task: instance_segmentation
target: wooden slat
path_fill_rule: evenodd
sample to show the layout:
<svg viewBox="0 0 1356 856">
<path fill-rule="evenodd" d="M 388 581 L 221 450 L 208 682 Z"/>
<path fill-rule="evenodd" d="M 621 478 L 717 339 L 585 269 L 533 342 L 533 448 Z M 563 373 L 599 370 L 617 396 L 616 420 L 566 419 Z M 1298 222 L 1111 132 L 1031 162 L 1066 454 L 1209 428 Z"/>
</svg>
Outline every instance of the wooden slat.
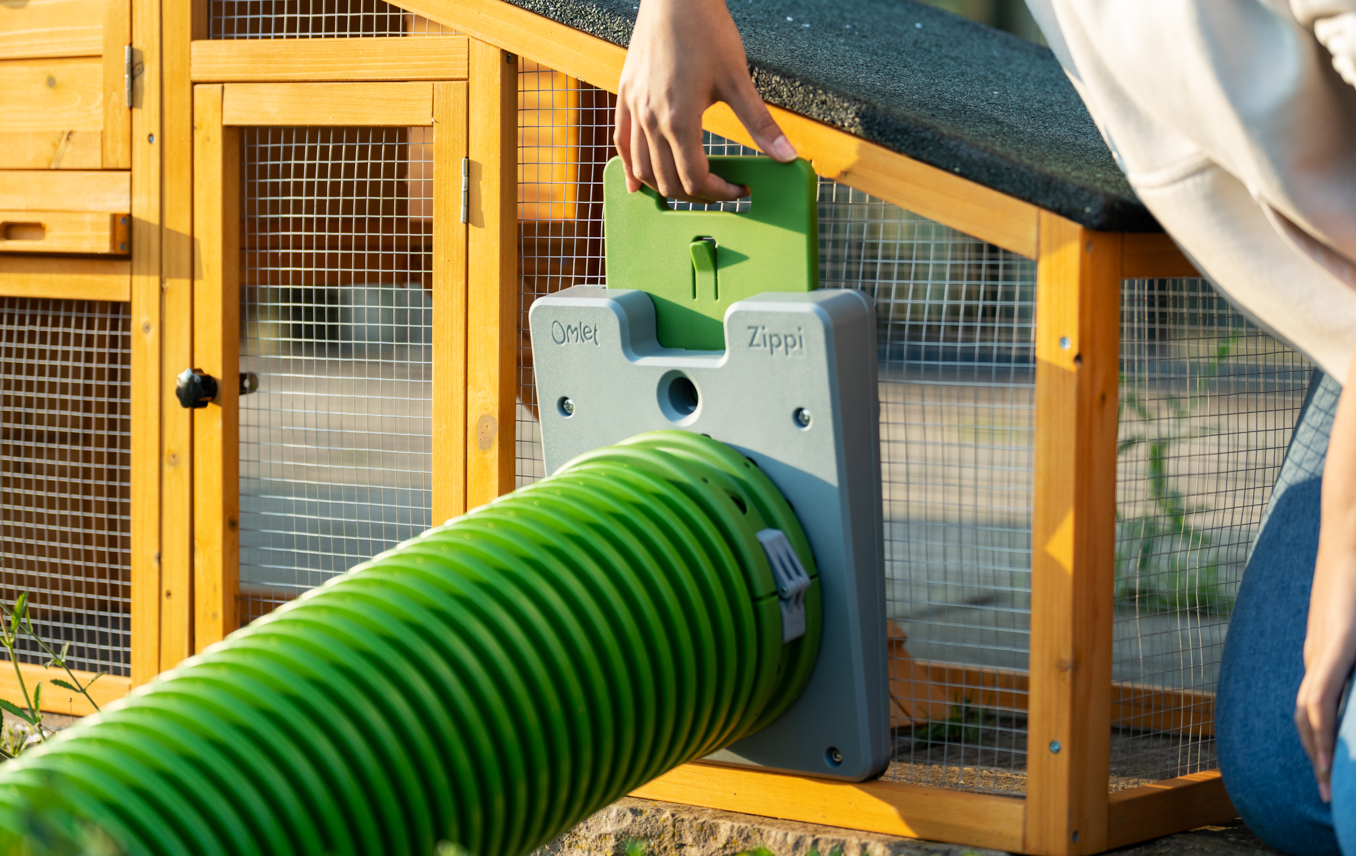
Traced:
<svg viewBox="0 0 1356 856">
<path fill-rule="evenodd" d="M 126 302 L 130 299 L 131 285 L 131 261 L 124 259 L 95 259 L 22 255 L 0 256 L 0 295 L 15 297 L 36 297 L 79 300 L 101 300 Z"/>
<path fill-rule="evenodd" d="M 62 169 L 98 169 L 102 165 L 104 137 L 103 131 L 50 130 L 6 131 L 0 124 L 0 167 L 11 169 L 53 170 Z"/>
<path fill-rule="evenodd" d="M 432 502 L 434 523 L 440 523 L 466 511 L 466 429 L 467 225 L 461 221 L 461 165 L 468 152 L 468 88 L 466 83 L 435 83 L 434 91 L 433 240 L 433 443 Z"/>
<path fill-rule="evenodd" d="M 1037 274 L 1036 411 L 1034 452 L 1027 812 L 1024 852 L 1048 854 L 1098 853 L 1105 849 L 1107 833 L 1106 785 L 1109 773 L 1120 270 L 1120 234 L 1096 234 L 1053 214 L 1041 212 Z"/>
<path fill-rule="evenodd" d="M 193 88 L 189 80 L 190 21 L 192 10 L 190 0 L 162 0 L 162 133 L 156 146 L 161 147 L 163 170 L 161 267 L 163 323 L 160 384 L 161 488 L 161 635 L 160 668 L 167 669 L 194 653 L 193 628 L 195 609 L 193 538 L 194 484 L 193 412 L 181 407 L 173 391 L 179 371 L 196 364 L 193 346 L 195 332 L 193 250 L 194 135 L 193 124 Z"/>
<path fill-rule="evenodd" d="M 462 36 L 417 38 L 358 38 L 235 40 L 200 40 L 192 43 L 192 80 L 198 82 L 373 81 L 465 80 L 467 73 L 468 38 Z"/>
<path fill-rule="evenodd" d="M 162 22 L 160 0 L 132 0 L 133 41 L 143 68 L 134 80 L 131 142 L 133 238 L 131 307 L 133 320 L 132 351 L 131 548 L 131 598 L 132 684 L 145 683 L 160 671 L 160 504 L 162 375 L 161 370 L 161 233 L 162 147 L 151 139 L 161 137 L 161 82 L 160 43 Z"/>
<path fill-rule="evenodd" d="M 1193 264 L 1166 233 L 1149 234 L 1127 233 L 1123 239 L 1122 262 L 1122 277 L 1128 279 L 1143 278 L 1200 277 L 1199 273 Z"/>
<path fill-rule="evenodd" d="M 125 47 L 131 43 L 130 0 L 103 0 L 104 16 L 102 57 L 104 101 L 104 121 L 102 139 L 102 169 L 128 169 L 131 165 L 131 106 L 127 103 L 125 80 Z"/>
<path fill-rule="evenodd" d="M 507 54 L 483 42 L 471 42 L 469 97 L 469 139 L 470 183 L 467 280 L 466 505 L 471 509 L 513 489 L 515 458 L 517 303 L 516 137 L 517 67 Z"/>
<path fill-rule="evenodd" d="M 4 116 L 4 130 L 10 133 L 36 131 L 101 131 L 103 127 L 103 72 L 101 59 L 95 58 L 12 60 L 0 62 L 0 115 Z"/>
<path fill-rule="evenodd" d="M 99 56 L 103 50 L 102 30 L 105 0 L 29 0 L 29 2 L 0 3 L 0 59 Z"/>
<path fill-rule="evenodd" d="M 62 688 L 52 683 L 52 679 L 70 680 L 63 669 L 47 669 L 39 665 L 19 664 L 30 695 L 39 680 L 43 683 L 41 708 L 45 712 L 82 716 L 94 713 L 94 708 L 83 695 Z M 132 685 L 130 678 L 104 674 L 90 688 L 90 694 L 100 707 L 105 707 L 130 692 Z M 4 662 L 0 664 L 0 697 L 23 707 L 24 701 L 12 663 Z M 82 686 L 96 675 L 92 672 L 74 671 Z"/>
<path fill-rule="evenodd" d="M 724 767 L 698 763 L 681 766 L 632 792 L 633 796 L 785 819 L 1008 851 L 1021 849 L 1024 803 L 1019 799 L 880 781 L 845 783 L 766 772 L 748 768 Z"/>
<path fill-rule="evenodd" d="M 47 171 L 0 171 L 0 210 L 13 211 L 63 210 L 67 211 L 106 212 L 134 211 L 131 204 L 131 173 L 126 171 L 51 172 Z"/>
<path fill-rule="evenodd" d="M 1219 771 L 1207 771 L 1111 794 L 1109 807 L 1107 848 L 1118 848 L 1139 842 L 1208 825 L 1231 821 L 1239 815 L 1226 793 Z"/>
<path fill-rule="evenodd" d="M 223 86 L 210 84 L 195 86 L 194 229 L 197 243 L 193 343 L 194 365 L 220 380 L 217 398 L 209 406 L 194 411 L 193 430 L 194 460 L 194 648 L 200 651 L 236 628 L 239 546 L 239 448 L 238 429 L 239 323 L 238 264 L 239 174 L 240 164 L 238 130 L 223 125 Z"/>
<path fill-rule="evenodd" d="M 129 238 L 130 213 L 44 211 L 0 211 L 0 252 L 103 254 L 126 254 L 130 251 Z"/>
<path fill-rule="evenodd" d="M 1111 687 L 1111 722 L 1113 726 L 1156 732 L 1214 736 L 1214 694 L 1206 692 L 1123 682 L 1117 682 Z M 1029 709 L 1029 677 L 1026 672 L 946 663 L 920 662 L 932 682 L 945 688 L 948 694 L 957 693 L 970 697 L 972 702 L 986 708 L 1024 713 Z"/>
<path fill-rule="evenodd" d="M 770 110 L 800 154 L 812 162 L 818 174 L 864 191 L 1031 259 L 1037 254 L 1037 210 L 1035 206 L 863 140 L 845 132 L 773 106 Z M 399 0 L 394 4 L 408 9 L 416 5 L 421 14 L 475 37 L 607 90 L 616 93 L 625 56 L 625 49 L 499 0 Z M 711 108 L 703 118 L 706 129 L 748 145 L 752 142 L 730 109 L 722 104 Z"/>
<path fill-rule="evenodd" d="M 224 85 L 223 118 L 228 126 L 425 126 L 432 124 L 432 83 L 232 83 Z"/>
</svg>

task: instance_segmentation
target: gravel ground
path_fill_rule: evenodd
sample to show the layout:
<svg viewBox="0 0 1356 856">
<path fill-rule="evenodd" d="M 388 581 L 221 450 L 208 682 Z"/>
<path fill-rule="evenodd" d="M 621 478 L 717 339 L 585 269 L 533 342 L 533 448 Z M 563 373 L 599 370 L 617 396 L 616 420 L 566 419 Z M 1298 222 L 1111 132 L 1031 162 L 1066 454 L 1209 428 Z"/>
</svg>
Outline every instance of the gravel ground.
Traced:
<svg viewBox="0 0 1356 856">
<path fill-rule="evenodd" d="M 557 840 L 539 849 L 533 856 L 632 856 L 641 851 L 647 856 L 730 856 L 762 847 L 777 856 L 1008 856 L 998 851 L 908 839 L 647 800 L 625 798 L 600 811 Z M 1113 851 L 1120 856 L 1271 856 L 1277 852 L 1262 845 L 1240 821 L 1227 825 L 1204 828 Z"/>
</svg>

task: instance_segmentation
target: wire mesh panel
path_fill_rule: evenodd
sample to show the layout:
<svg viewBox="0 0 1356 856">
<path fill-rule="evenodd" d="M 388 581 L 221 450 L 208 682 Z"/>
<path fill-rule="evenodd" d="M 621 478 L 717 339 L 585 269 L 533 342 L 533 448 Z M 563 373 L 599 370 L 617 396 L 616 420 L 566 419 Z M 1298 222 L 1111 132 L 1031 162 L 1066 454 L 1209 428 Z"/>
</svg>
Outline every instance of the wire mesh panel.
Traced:
<svg viewBox="0 0 1356 856">
<path fill-rule="evenodd" d="M 208 31 L 210 39 L 272 39 L 452 35 L 454 31 L 381 0 L 208 0 Z"/>
<path fill-rule="evenodd" d="M 20 593 L 27 592 L 36 630 L 55 650 L 70 642 L 68 661 L 72 668 L 124 676 L 130 675 L 130 312 L 125 303 L 0 297 L 0 599 L 11 604 Z M 45 663 L 51 656 L 26 639 L 20 657 L 23 662 Z"/>
<path fill-rule="evenodd" d="M 1215 768 L 1213 699 L 1221 650 L 1244 565 L 1306 392 L 1312 366 L 1304 357 L 1252 326 L 1202 279 L 1128 280 L 1122 288 L 1121 397 L 1116 558 L 1116 607 L 1113 679 L 1117 681 L 1111 787 L 1117 789 Z"/>
<path fill-rule="evenodd" d="M 241 326 L 241 371 L 258 374 L 259 392 L 240 398 L 240 542 L 241 620 L 245 622 L 431 525 L 431 300 L 432 128 L 258 128 L 243 131 Z"/>
</svg>

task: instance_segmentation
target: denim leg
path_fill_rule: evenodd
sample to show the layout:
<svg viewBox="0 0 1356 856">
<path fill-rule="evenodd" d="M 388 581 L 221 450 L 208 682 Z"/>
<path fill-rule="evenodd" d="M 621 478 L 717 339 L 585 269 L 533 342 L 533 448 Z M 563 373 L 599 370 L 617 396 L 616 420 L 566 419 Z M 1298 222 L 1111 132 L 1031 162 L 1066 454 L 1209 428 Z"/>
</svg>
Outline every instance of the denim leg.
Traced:
<svg viewBox="0 0 1356 856">
<path fill-rule="evenodd" d="M 1222 777 L 1233 803 L 1254 833 L 1269 845 L 1285 853 L 1312 856 L 1340 853 L 1331 808 L 1320 801 L 1311 768 L 1293 723 L 1294 702 L 1304 672 L 1302 653 L 1319 532 L 1321 475 L 1340 385 L 1323 376 L 1317 376 L 1311 386 L 1242 581 L 1222 655 L 1216 703 L 1216 743 Z"/>
</svg>

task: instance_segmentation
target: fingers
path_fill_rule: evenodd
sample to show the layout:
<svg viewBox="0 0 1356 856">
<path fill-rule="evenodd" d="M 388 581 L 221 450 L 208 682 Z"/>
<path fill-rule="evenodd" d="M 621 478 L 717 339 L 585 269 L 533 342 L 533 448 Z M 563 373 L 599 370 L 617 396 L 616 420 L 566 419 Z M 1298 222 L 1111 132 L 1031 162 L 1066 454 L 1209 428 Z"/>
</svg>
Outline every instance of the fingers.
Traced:
<svg viewBox="0 0 1356 856">
<path fill-rule="evenodd" d="M 1321 799 L 1327 803 L 1331 797 L 1330 777 L 1336 738 L 1338 704 L 1342 687 L 1340 679 L 1335 683 L 1324 674 L 1328 670 L 1320 669 L 1307 672 L 1297 697 L 1294 719 L 1300 739 L 1313 767 Z"/>
<path fill-rule="evenodd" d="M 615 117 L 614 140 L 623 169 L 628 192 L 635 192 L 640 189 L 641 183 L 636 177 L 633 170 L 631 154 L 632 118 L 625 99 L 618 98 Z"/>
<path fill-rule="evenodd" d="M 781 162 L 788 162 L 797 158 L 797 153 L 773 118 L 747 74 L 738 74 L 733 82 L 732 91 L 723 93 L 723 98 L 730 106 L 752 137 L 758 149 Z"/>
</svg>

